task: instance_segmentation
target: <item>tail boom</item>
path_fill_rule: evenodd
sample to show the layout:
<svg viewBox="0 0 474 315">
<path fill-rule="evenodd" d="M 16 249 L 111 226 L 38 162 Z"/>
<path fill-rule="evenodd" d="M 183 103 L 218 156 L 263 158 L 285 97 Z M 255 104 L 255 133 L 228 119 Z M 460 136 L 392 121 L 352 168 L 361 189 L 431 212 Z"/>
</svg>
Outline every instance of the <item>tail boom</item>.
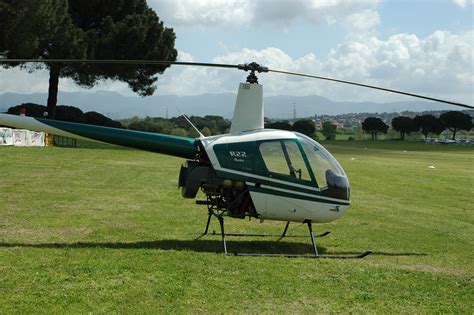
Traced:
<svg viewBox="0 0 474 315">
<path fill-rule="evenodd" d="M 83 140 L 106 143 L 127 147 L 170 155 L 185 158 L 194 158 L 197 151 L 195 143 L 195 139 L 191 138 L 174 136 L 156 133 L 143 132 L 124 129 L 106 127 L 51 120 L 5 114 L 0 114 L 0 126 L 5 126 L 44 132 L 56 135 L 68 137 Z"/>
</svg>

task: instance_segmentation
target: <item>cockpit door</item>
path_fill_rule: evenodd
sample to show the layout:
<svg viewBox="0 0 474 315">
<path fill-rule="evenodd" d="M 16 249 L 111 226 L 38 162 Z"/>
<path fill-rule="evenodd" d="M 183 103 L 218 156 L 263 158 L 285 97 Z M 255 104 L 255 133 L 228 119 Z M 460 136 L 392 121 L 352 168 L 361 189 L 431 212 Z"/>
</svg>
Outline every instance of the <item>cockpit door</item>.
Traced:
<svg viewBox="0 0 474 315">
<path fill-rule="evenodd" d="M 261 156 L 263 175 L 268 178 L 261 186 L 262 190 L 265 194 L 259 197 L 265 199 L 265 217 L 270 218 L 274 217 L 283 218 L 287 218 L 291 221 L 300 220 L 304 220 L 308 215 L 306 207 L 304 205 L 304 197 L 314 193 L 314 188 L 316 184 L 307 159 L 299 143 L 296 139 L 285 139 L 281 140 L 272 140 L 259 142 L 257 146 Z"/>
</svg>

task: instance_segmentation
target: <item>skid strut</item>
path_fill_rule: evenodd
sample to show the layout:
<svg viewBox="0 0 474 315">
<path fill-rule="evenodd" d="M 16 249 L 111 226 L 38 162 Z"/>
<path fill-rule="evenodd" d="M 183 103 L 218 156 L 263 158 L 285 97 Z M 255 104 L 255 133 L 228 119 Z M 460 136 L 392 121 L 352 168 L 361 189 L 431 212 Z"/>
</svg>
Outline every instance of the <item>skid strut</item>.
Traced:
<svg viewBox="0 0 474 315">
<path fill-rule="evenodd" d="M 225 236 L 240 237 L 278 237 L 277 242 L 285 238 L 306 238 L 308 235 L 287 235 L 287 233 L 290 222 L 287 222 L 283 231 L 282 234 L 263 234 L 241 233 L 226 233 Z M 221 235 L 221 233 L 216 233 L 216 231 L 209 232 L 209 227 L 210 223 L 213 213 L 209 212 L 208 218 L 204 233 L 193 233 L 199 235 L 195 240 L 197 240 L 206 235 Z M 315 237 L 324 237 L 330 234 L 330 231 L 327 231 L 313 236 Z M 216 215 L 217 219 L 220 216 Z"/>
<path fill-rule="evenodd" d="M 272 237 L 279 236 L 278 241 L 279 241 L 285 237 L 306 237 L 302 235 L 286 235 L 289 227 L 290 222 L 286 223 L 283 233 L 281 235 L 267 234 L 253 234 L 225 233 L 224 224 L 224 219 L 223 215 L 217 215 L 211 210 L 209 210 L 209 214 L 205 230 L 196 240 L 206 235 L 218 235 L 215 231 L 212 233 L 208 233 L 210 221 L 213 214 L 218 219 L 221 231 L 220 235 L 222 242 L 225 255 L 242 256 L 258 256 L 281 257 L 308 258 L 323 258 L 346 259 L 362 258 L 370 254 L 372 252 L 368 251 L 359 254 L 349 255 L 320 255 L 318 251 L 315 239 L 317 237 L 322 237 L 326 236 L 330 233 L 329 231 L 316 235 L 314 233 L 311 220 L 304 221 L 308 228 L 314 252 L 312 255 L 296 254 L 276 254 L 254 253 L 228 253 L 226 241 L 226 236 L 233 236 L 237 237 L 244 236 L 249 236 Z"/>
</svg>

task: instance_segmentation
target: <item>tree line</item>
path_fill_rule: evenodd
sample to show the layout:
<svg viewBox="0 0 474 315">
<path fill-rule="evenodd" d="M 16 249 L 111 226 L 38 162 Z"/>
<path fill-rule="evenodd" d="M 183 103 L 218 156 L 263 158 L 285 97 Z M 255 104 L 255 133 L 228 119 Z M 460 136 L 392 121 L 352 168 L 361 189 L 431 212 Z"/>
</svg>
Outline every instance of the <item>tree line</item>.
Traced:
<svg viewBox="0 0 474 315">
<path fill-rule="evenodd" d="M 55 119 L 64 121 L 89 124 L 117 128 L 125 128 L 138 131 L 152 132 L 189 137 L 199 137 L 198 133 L 183 116 L 170 118 L 154 117 L 134 117 L 117 121 L 93 111 L 85 113 L 77 107 L 64 105 L 58 105 Z M 416 132 L 422 133 L 426 138 L 430 134 L 438 135 L 447 129 L 451 131 L 453 141 L 459 129 L 470 131 L 473 127 L 471 115 L 458 111 L 451 111 L 441 114 L 439 118 L 431 114 L 415 116 L 414 118 L 399 116 L 392 119 L 391 125 L 392 129 L 400 133 L 400 139 L 404 140 L 406 135 Z M 230 132 L 231 121 L 220 116 L 212 115 L 207 115 L 203 117 L 197 116 L 188 117 L 193 125 L 205 136 L 224 134 Z M 298 132 L 317 139 L 315 124 L 312 119 L 302 119 L 292 123 L 285 121 L 270 122 L 265 124 L 265 128 L 285 130 Z M 371 135 L 372 140 L 376 140 L 379 133 L 386 134 L 390 127 L 382 119 L 375 117 L 368 117 L 361 123 L 362 130 Z M 22 108 L 26 110 L 27 116 L 39 118 L 44 118 L 47 106 L 30 103 L 25 103 L 20 105 L 8 108 L 7 113 L 19 115 Z M 336 139 L 337 127 L 331 121 L 324 121 L 320 131 L 326 140 L 332 140 Z"/>
<path fill-rule="evenodd" d="M 426 138 L 429 134 L 440 135 L 445 129 L 452 131 L 452 140 L 455 140 L 456 134 L 458 131 L 463 130 L 470 131 L 473 127 L 472 118 L 471 116 L 460 111 L 450 111 L 440 115 L 438 118 L 433 115 L 424 115 L 416 116 L 413 118 L 402 116 L 395 117 L 391 123 L 392 129 L 400 133 L 400 139 L 404 140 L 407 134 L 414 132 L 421 132 Z M 367 117 L 362 123 L 362 127 L 363 131 L 371 135 L 372 140 L 377 140 L 377 133 L 387 133 L 389 126 L 383 122 L 380 118 L 372 117 Z"/>
<path fill-rule="evenodd" d="M 147 117 L 143 118 L 135 117 L 118 121 L 112 119 L 102 114 L 93 111 L 84 113 L 81 109 L 73 106 L 63 105 L 58 105 L 56 111 L 56 120 L 117 128 L 124 128 L 137 131 L 152 132 L 189 137 L 198 137 L 199 135 L 195 129 L 189 124 L 183 116 L 168 119 L 159 117 Z M 227 133 L 230 131 L 231 121 L 220 116 L 210 115 L 203 116 L 205 117 L 195 116 L 188 117 L 193 124 L 204 136 L 208 136 Z M 26 115 L 30 117 L 41 118 L 46 118 L 45 112 L 47 111 L 47 106 L 31 103 L 25 103 L 17 106 L 10 107 L 7 111 L 8 114 L 19 115 L 22 108 L 26 111 Z"/>
<path fill-rule="evenodd" d="M 298 132 L 306 135 L 312 138 L 317 139 L 316 129 L 314 121 L 310 119 L 303 119 L 295 121 L 292 125 L 287 121 L 280 121 L 267 123 L 264 128 L 285 130 Z M 326 140 L 333 140 L 336 138 L 337 128 L 333 123 L 329 121 L 325 121 L 322 125 L 321 133 L 322 133 Z"/>
<path fill-rule="evenodd" d="M 133 130 L 149 132 L 154 132 L 168 134 L 178 136 L 193 137 L 197 137 L 200 135 L 196 131 L 182 115 L 178 117 L 168 118 L 156 117 L 144 117 L 146 118 L 133 117 L 128 119 L 120 120 L 124 127 Z M 192 123 L 204 136 L 208 136 L 229 133 L 231 124 L 230 120 L 224 118 L 220 116 L 211 115 L 207 115 L 203 117 L 197 116 L 190 116 L 189 119 Z"/>
<path fill-rule="evenodd" d="M 395 117 L 391 123 L 392 129 L 400 133 L 400 137 L 403 141 L 408 133 L 418 132 L 422 133 L 426 138 L 430 134 L 440 135 L 444 131 L 449 129 L 452 133 L 452 139 L 454 140 L 458 131 L 463 130 L 470 131 L 473 127 L 471 115 L 458 111 L 451 111 L 441 114 L 439 118 L 431 114 L 425 115 L 419 115 L 413 118 L 402 116 Z M 168 119 L 147 117 L 142 119 L 135 117 L 130 119 L 121 121 L 130 129 L 137 130 L 165 133 L 182 136 L 190 136 L 194 137 L 198 134 L 190 127 L 188 122 L 182 117 Z M 190 119 L 195 126 L 206 136 L 228 133 L 229 131 L 231 122 L 219 116 L 207 116 L 203 117 L 191 116 Z M 276 129 L 299 132 L 313 138 L 317 139 L 316 129 L 314 121 L 310 119 L 300 119 L 291 124 L 287 121 L 270 122 L 265 124 L 265 128 Z M 362 130 L 371 135 L 373 140 L 377 140 L 377 133 L 387 133 L 390 127 L 379 118 L 373 117 L 368 117 L 362 123 Z M 320 131 L 326 140 L 334 140 L 336 137 L 337 129 L 336 125 L 329 121 L 324 121 Z"/>
<path fill-rule="evenodd" d="M 85 113 L 77 107 L 65 105 L 59 105 L 56 109 L 56 119 L 58 120 L 77 123 L 89 124 L 107 127 L 120 128 L 124 128 L 120 122 L 113 120 L 106 116 L 94 111 L 87 112 Z M 27 116 L 38 118 L 46 118 L 47 106 L 31 103 L 25 103 L 23 104 L 11 107 L 7 111 L 8 114 L 19 115 L 23 108 L 26 112 Z"/>
</svg>

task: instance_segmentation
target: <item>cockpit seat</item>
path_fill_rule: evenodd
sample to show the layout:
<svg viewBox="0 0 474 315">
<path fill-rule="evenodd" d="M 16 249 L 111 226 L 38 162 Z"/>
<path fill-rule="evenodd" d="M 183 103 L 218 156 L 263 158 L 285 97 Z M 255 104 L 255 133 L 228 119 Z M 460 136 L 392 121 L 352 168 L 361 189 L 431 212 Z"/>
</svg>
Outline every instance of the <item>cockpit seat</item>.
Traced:
<svg viewBox="0 0 474 315">
<path fill-rule="evenodd" d="M 328 169 L 325 173 L 326 180 L 327 184 L 327 189 L 323 191 L 323 194 L 328 197 L 349 200 L 349 184 L 347 178 L 343 176 L 336 175 L 332 170 Z"/>
</svg>

